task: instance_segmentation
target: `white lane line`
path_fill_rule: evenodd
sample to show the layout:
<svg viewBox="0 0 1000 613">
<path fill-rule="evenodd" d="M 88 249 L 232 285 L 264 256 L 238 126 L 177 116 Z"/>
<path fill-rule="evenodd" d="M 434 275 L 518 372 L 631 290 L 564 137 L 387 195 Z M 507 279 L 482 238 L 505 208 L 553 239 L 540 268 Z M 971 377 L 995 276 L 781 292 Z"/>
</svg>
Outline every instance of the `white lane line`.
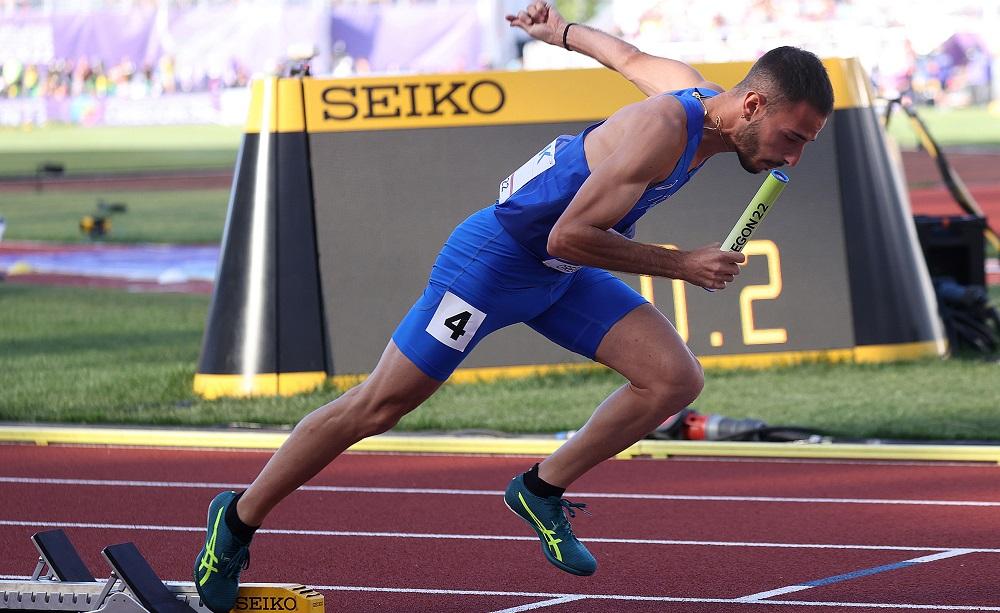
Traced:
<svg viewBox="0 0 1000 613">
<path fill-rule="evenodd" d="M 908 546 L 761 542 L 611 538 L 589 537 L 580 540 L 590 543 L 624 544 L 629 545 L 700 546 L 747 548 L 775 548 L 798 549 L 892 551 L 939 552 L 946 553 L 956 551 L 993 554 L 1000 553 L 1000 548 L 966 548 L 923 546 Z M 400 538 L 485 541 L 537 541 L 537 537 L 529 536 L 438 533 L 416 533 L 394 532 L 275 529 L 261 528 L 256 534 L 264 534 L 321 537 Z M 180 532 L 205 532 L 204 526 L 178 526 L 134 524 L 72 522 L 0 519 L 0 526 L 25 527 L 155 531 Z"/>
<path fill-rule="evenodd" d="M 527 592 L 516 592 L 481 590 L 462 590 L 415 588 L 402 588 L 332 585 L 310 585 L 311 589 L 323 591 L 393 593 L 400 594 L 418 594 L 460 596 L 534 597 L 551 599 L 570 598 L 577 600 L 589 599 L 615 601 L 630 601 L 680 603 L 712 603 L 738 605 L 797 606 L 806 606 L 840 608 L 871 608 L 942 611 L 1000 611 L 1000 606 L 952 605 L 941 605 L 897 603 L 843 602 L 775 600 L 764 600 L 749 602 L 742 602 L 738 599 L 722 598 L 647 596 L 619 595 L 615 594 L 570 594 Z M 30 576 L 20 575 L 0 575 L 0 579 L 17 581 L 30 580 Z M 176 581 L 177 585 L 191 585 L 191 582 Z"/>
<path fill-rule="evenodd" d="M 570 595 L 561 597 L 500 610 L 495 611 L 492 613 L 519 613 L 525 611 L 533 610 L 566 603 L 584 599 L 587 597 L 580 595 Z"/>
<path fill-rule="evenodd" d="M 744 596 L 737 599 L 741 602 L 757 602 L 776 596 L 834 584 L 861 578 L 911 567 L 918 564 L 922 564 L 973 553 L 970 549 L 961 548 L 937 553 L 870 568 L 865 568 L 824 578 Z"/>
<path fill-rule="evenodd" d="M 951 550 L 929 555 L 909 560 L 909 562 L 916 563 L 925 563 L 972 553 L 976 550 L 966 549 L 968 548 L 958 548 Z"/>
<path fill-rule="evenodd" d="M 954 507 L 1000 507 L 1000 501 L 941 500 L 797 497 L 735 496 L 615 493 L 603 492 L 571 492 L 569 498 L 592 498 L 632 500 L 777 503 L 891 505 L 939 506 Z M 247 488 L 250 484 L 240 483 L 219 483 L 156 481 L 34 478 L 16 477 L 0 477 L 0 483 L 113 487 L 184 488 L 218 490 Z M 320 486 L 302 486 L 296 491 L 311 492 L 363 493 L 497 496 L 504 495 L 502 490 L 376 487 Z"/>
<path fill-rule="evenodd" d="M 0 520 L 0 526 L 32 527 L 68 528 L 91 529 L 126 530 L 160 531 L 177 532 L 188 532 L 205 531 L 205 527 L 192 527 L 134 524 L 122 524 L 100 523 L 43 521 Z"/>
<path fill-rule="evenodd" d="M 793 585 L 767 591 L 761 592 L 738 598 L 737 601 L 742 602 L 753 602 L 782 595 L 812 588 L 814 586 L 802 585 Z"/>
</svg>

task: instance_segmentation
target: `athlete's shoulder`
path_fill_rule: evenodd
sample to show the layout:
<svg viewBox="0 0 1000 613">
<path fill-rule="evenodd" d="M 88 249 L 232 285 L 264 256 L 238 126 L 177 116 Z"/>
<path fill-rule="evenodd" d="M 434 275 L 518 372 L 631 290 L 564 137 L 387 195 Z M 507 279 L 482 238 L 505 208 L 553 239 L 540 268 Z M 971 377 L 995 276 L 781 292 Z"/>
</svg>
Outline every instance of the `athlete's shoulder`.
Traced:
<svg viewBox="0 0 1000 613">
<path fill-rule="evenodd" d="M 712 95 L 721 94 L 727 90 L 715 82 L 704 81 L 694 86 L 694 88 L 707 95 Z"/>
<path fill-rule="evenodd" d="M 668 94 L 662 94 L 626 106 L 612 115 L 595 134 L 595 142 L 605 146 L 615 147 L 626 144 L 628 149 L 638 148 L 650 149 L 658 155 L 663 155 L 663 148 L 673 149 L 681 146 L 686 139 L 686 126 L 687 118 L 684 106 L 676 97 Z"/>
<path fill-rule="evenodd" d="M 612 117 L 616 126 L 632 140 L 638 135 L 651 135 L 668 133 L 683 129 L 686 122 L 686 115 L 682 103 L 674 97 L 669 95 L 662 95 L 646 99 L 623 108 Z"/>
<path fill-rule="evenodd" d="M 683 105 L 675 96 L 661 95 L 644 101 L 623 119 L 623 127 L 619 133 L 623 143 L 627 143 L 630 149 L 643 150 L 650 156 L 662 161 L 667 160 L 678 154 L 686 141 L 687 114 Z"/>
<path fill-rule="evenodd" d="M 650 100 L 655 101 L 652 106 L 657 110 L 657 118 L 660 126 L 669 129 L 686 127 L 692 103 L 700 108 L 700 103 L 696 101 L 695 88 L 688 88 L 667 92 Z"/>
</svg>

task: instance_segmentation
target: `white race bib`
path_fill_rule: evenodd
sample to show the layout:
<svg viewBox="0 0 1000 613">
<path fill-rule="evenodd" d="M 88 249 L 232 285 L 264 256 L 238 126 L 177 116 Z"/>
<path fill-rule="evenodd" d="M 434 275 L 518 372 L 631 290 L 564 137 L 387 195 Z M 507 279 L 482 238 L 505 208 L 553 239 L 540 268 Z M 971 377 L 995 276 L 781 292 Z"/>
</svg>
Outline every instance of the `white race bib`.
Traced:
<svg viewBox="0 0 1000 613">
<path fill-rule="evenodd" d="M 446 291 L 439 305 L 425 331 L 442 343 L 463 353 L 487 315 L 450 292 Z"/>
<path fill-rule="evenodd" d="M 544 265 L 563 273 L 570 274 L 582 269 L 581 265 L 572 264 L 555 258 L 542 261 Z"/>
<path fill-rule="evenodd" d="M 555 153 L 558 137 L 500 183 L 499 190 L 498 203 L 502 204 L 521 187 L 540 174 L 555 165 Z"/>
</svg>

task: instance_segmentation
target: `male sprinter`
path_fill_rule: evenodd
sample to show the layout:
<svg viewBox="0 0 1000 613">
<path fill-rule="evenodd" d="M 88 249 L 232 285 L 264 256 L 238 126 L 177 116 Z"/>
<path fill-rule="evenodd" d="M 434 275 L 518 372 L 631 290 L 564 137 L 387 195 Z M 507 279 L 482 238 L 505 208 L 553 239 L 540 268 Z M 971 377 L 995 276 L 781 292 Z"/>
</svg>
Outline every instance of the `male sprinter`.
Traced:
<svg viewBox="0 0 1000 613">
<path fill-rule="evenodd" d="M 210 503 L 206 544 L 194 564 L 195 582 L 206 606 L 219 613 L 232 608 L 253 532 L 276 505 L 355 442 L 388 429 L 435 392 L 484 336 L 520 321 L 559 344 L 619 371 L 628 382 L 604 400 L 584 427 L 548 458 L 510 481 L 504 502 L 536 531 L 547 560 L 568 573 L 588 576 L 596 571 L 596 559 L 574 535 L 565 514 L 583 506 L 562 499 L 563 490 L 588 470 L 634 443 L 696 398 L 703 386 L 702 368 L 667 319 L 641 296 L 606 270 L 677 278 L 705 288 L 721 289 L 737 275 L 744 255 L 720 250 L 718 243 L 687 251 L 673 251 L 631 240 L 639 216 L 681 188 L 711 155 L 735 151 L 743 168 L 754 173 L 798 162 L 806 143 L 817 137 L 833 107 L 832 87 L 821 61 L 808 52 L 783 46 L 762 56 L 738 86 L 727 92 L 682 62 L 646 55 L 618 39 L 581 25 L 568 24 L 547 4 L 536 1 L 508 21 L 537 38 L 587 54 L 626 76 L 651 98 L 626 107 L 575 136 L 559 136 L 503 183 L 497 201 L 461 222 L 442 248 L 423 294 L 400 323 L 369 379 L 304 418 L 246 491 L 221 493 Z"/>
</svg>

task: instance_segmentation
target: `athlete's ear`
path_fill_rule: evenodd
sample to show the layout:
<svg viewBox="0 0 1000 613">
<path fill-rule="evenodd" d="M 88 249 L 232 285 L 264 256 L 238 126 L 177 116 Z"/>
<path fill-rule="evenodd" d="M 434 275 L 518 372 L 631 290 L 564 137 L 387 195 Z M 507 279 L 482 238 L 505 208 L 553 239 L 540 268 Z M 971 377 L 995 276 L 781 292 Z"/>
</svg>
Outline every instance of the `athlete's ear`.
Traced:
<svg viewBox="0 0 1000 613">
<path fill-rule="evenodd" d="M 750 120 L 755 114 L 764 112 L 767 101 L 765 96 L 761 93 L 753 90 L 750 90 L 745 94 L 741 111 L 741 119 Z"/>
</svg>

